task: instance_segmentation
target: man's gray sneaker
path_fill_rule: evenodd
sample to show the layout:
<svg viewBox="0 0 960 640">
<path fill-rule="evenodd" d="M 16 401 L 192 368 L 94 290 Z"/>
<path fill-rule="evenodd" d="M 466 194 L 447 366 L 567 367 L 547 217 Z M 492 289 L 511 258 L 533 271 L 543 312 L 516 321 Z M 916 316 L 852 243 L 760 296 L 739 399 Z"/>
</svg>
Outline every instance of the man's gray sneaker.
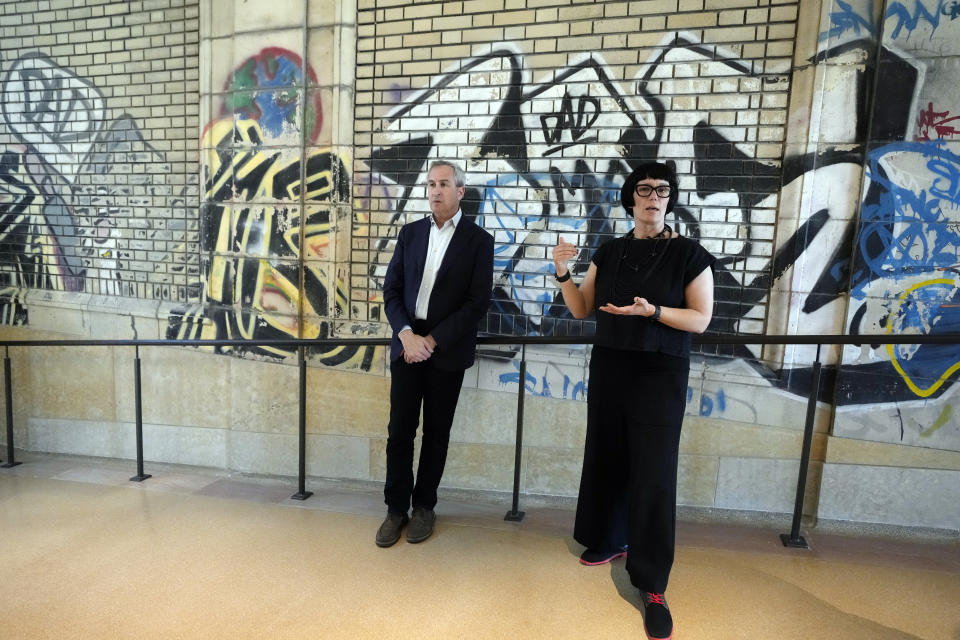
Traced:
<svg viewBox="0 0 960 640">
<path fill-rule="evenodd" d="M 408 543 L 418 543 L 427 539 L 432 535 L 434 524 L 436 517 L 434 511 L 430 509 L 415 507 L 407 529 L 406 538 Z"/>
<path fill-rule="evenodd" d="M 376 540 L 377 547 L 389 547 L 396 543 L 400 537 L 402 528 L 410 521 L 406 513 L 400 514 L 389 513 L 377 531 Z"/>
</svg>

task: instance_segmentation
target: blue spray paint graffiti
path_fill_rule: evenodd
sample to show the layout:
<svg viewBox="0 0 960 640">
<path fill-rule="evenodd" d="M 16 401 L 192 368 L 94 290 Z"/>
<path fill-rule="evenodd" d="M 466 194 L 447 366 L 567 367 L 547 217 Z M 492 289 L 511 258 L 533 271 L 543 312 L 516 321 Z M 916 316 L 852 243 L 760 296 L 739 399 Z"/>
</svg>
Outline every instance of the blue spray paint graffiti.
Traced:
<svg viewBox="0 0 960 640">
<path fill-rule="evenodd" d="M 904 27 L 908 32 L 908 38 L 919 25 L 924 20 L 931 25 L 933 32 L 937 29 L 943 6 L 943 0 L 938 0 L 934 10 L 928 9 L 922 1 L 915 0 L 912 13 L 902 2 L 892 2 L 888 7 L 884 19 L 893 19 L 897 21 L 890 37 L 896 41 Z"/>
<path fill-rule="evenodd" d="M 719 390 L 716 395 L 716 401 L 706 394 L 702 394 L 700 404 L 699 415 L 706 417 L 708 417 L 713 413 L 715 405 L 719 414 L 725 412 L 726 408 L 726 399 L 723 390 Z"/>
<path fill-rule="evenodd" d="M 831 28 L 827 31 L 821 32 L 818 39 L 822 41 L 841 36 L 848 31 L 852 31 L 856 37 L 875 36 L 877 31 L 871 21 L 873 14 L 873 1 L 869 0 L 865 13 L 867 17 L 861 15 L 849 4 L 841 0 L 837 0 L 836 4 L 839 10 L 830 13 Z"/>
<path fill-rule="evenodd" d="M 564 374 L 561 395 L 557 396 L 553 395 L 546 371 L 539 382 L 533 374 L 528 371 L 524 375 L 526 393 L 546 397 L 556 397 L 573 400 L 586 398 L 587 386 L 583 381 L 575 381 L 568 375 Z M 516 371 L 498 375 L 498 380 L 501 385 L 519 384 L 520 378 L 520 364 L 515 361 L 511 362 Z"/>
<path fill-rule="evenodd" d="M 277 137 L 297 129 L 299 104 L 303 97 L 298 88 L 304 81 L 301 58 L 292 52 L 278 47 L 268 47 L 242 63 L 232 74 L 225 87 L 226 94 L 221 112 L 222 116 L 237 114 L 243 119 L 256 120 L 264 132 L 271 137 Z M 319 136 L 322 120 L 322 109 L 319 92 L 314 91 L 304 104 L 305 113 L 301 115 L 305 136 L 312 142 Z M 308 64 L 306 70 L 307 79 L 313 84 L 317 84 L 317 76 Z"/>
<path fill-rule="evenodd" d="M 913 286 L 901 296 L 901 304 L 890 323 L 890 331 L 897 333 L 951 333 L 960 332 L 960 280 L 948 279 L 936 279 Z M 914 393 L 922 397 L 927 397 L 937 390 L 960 366 L 960 357 L 956 345 L 887 345 L 894 366 Z"/>
<path fill-rule="evenodd" d="M 512 301 L 534 317 L 545 315 L 543 308 L 553 304 L 554 298 L 550 291 L 545 290 L 539 276 L 553 274 L 552 261 L 542 248 L 531 249 L 539 253 L 535 257 L 526 251 L 527 243 L 538 245 L 538 233 L 597 234 L 596 224 L 601 224 L 604 232 L 612 232 L 611 214 L 613 207 L 619 206 L 620 186 L 617 182 L 590 174 L 559 175 L 546 173 L 503 173 L 488 181 L 483 187 L 477 223 L 495 234 L 494 270 L 499 274 L 498 286 L 502 287 Z M 556 195 L 556 210 L 541 203 L 528 203 L 519 209 L 516 203 L 520 198 L 510 197 L 509 190 L 526 190 L 531 184 L 552 185 Z M 598 195 L 598 199 L 581 205 L 585 211 L 580 211 L 580 201 L 573 199 L 585 190 Z M 537 322 L 529 322 L 528 333 L 537 334 L 539 329 Z"/>
<path fill-rule="evenodd" d="M 872 151 L 869 156 L 868 177 L 880 189 L 876 200 L 865 202 L 862 211 L 862 225 L 859 242 L 860 269 L 854 272 L 852 295 L 861 300 L 866 297 L 865 288 L 873 280 L 891 278 L 895 280 L 925 273 L 937 273 L 960 265 L 960 234 L 954 221 L 943 211 L 960 209 L 960 156 L 949 151 L 941 141 L 895 143 Z M 919 154 L 928 172 L 928 187 L 918 192 L 895 183 L 881 163 L 895 160 L 899 154 Z"/>
<path fill-rule="evenodd" d="M 867 172 L 871 185 L 862 207 L 860 232 L 851 295 L 859 301 L 882 294 L 887 313 L 879 322 L 888 332 L 898 334 L 933 334 L 957 331 L 960 326 L 960 228 L 955 221 L 960 208 L 960 156 L 950 151 L 943 140 L 923 142 L 899 142 L 876 149 L 869 154 Z M 955 346 L 921 345 L 887 346 L 892 364 L 912 393 L 925 398 L 938 390 L 959 366 Z"/>
</svg>

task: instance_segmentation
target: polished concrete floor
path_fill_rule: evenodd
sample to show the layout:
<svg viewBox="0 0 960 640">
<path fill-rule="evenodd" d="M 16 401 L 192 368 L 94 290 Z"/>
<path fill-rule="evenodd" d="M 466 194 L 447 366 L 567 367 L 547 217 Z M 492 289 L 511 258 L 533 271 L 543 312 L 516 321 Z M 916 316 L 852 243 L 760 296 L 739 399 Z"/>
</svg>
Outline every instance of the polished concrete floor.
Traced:
<svg viewBox="0 0 960 640">
<path fill-rule="evenodd" d="M 440 499 L 436 534 L 423 544 L 376 548 L 373 537 L 384 511 L 380 495 L 371 488 L 324 483 L 308 501 L 290 500 L 290 482 L 223 475 L 207 470 L 151 465 L 152 478 L 140 484 L 128 481 L 134 470 L 129 462 L 24 454 L 25 465 L 0 470 L 0 638 L 644 638 L 637 594 L 630 586 L 621 560 L 604 567 L 583 567 L 576 561 L 581 549 L 571 538 L 573 512 L 564 508 L 529 508 L 522 524 L 503 521 L 504 507 Z M 810 533 L 811 550 L 789 550 L 780 545 L 776 530 L 741 525 L 680 522 L 677 557 L 668 595 L 679 639 L 960 639 L 960 545 L 956 540 L 916 542 Z"/>
</svg>

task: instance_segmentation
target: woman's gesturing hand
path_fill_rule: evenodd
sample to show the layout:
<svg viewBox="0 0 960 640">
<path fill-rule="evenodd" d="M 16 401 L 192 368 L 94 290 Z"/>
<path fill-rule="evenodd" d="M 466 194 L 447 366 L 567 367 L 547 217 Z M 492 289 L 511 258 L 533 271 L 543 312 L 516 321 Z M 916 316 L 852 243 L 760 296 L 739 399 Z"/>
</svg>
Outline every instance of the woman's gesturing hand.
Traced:
<svg viewBox="0 0 960 640">
<path fill-rule="evenodd" d="M 615 306 L 611 303 L 607 303 L 600 307 L 599 310 L 609 313 L 621 315 L 637 315 L 647 317 L 651 316 L 655 313 L 656 307 L 648 302 L 645 298 L 635 297 L 633 305 L 621 306 Z"/>
<path fill-rule="evenodd" d="M 567 262 L 576 257 L 578 250 L 574 245 L 560 238 L 558 243 L 552 250 L 552 257 L 555 268 L 555 272 L 557 276 L 562 276 L 568 271 Z"/>
</svg>

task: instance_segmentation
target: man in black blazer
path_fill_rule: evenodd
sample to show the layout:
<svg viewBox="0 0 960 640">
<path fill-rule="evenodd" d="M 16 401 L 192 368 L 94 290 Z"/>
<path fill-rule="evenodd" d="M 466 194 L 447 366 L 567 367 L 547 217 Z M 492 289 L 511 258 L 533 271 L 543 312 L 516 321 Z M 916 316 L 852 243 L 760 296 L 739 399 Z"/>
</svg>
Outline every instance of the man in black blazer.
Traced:
<svg viewBox="0 0 960 640">
<path fill-rule="evenodd" d="M 377 532 L 376 544 L 386 548 L 398 541 L 402 529 L 407 523 L 407 542 L 418 543 L 432 535 L 438 486 L 443 472 L 453 418 L 465 370 L 474 363 L 478 325 L 491 300 L 494 238 L 472 221 L 464 218 L 459 206 L 465 190 L 465 175 L 461 168 L 447 161 L 432 162 L 427 179 L 427 193 L 432 215 L 401 227 L 384 282 L 384 306 L 392 329 L 391 360 L 390 420 L 388 427 L 386 483 L 384 493 L 389 513 Z M 422 404 L 423 410 L 423 433 L 416 483 L 412 471 L 415 438 Z M 412 503 L 412 518 L 406 515 Z"/>
</svg>

